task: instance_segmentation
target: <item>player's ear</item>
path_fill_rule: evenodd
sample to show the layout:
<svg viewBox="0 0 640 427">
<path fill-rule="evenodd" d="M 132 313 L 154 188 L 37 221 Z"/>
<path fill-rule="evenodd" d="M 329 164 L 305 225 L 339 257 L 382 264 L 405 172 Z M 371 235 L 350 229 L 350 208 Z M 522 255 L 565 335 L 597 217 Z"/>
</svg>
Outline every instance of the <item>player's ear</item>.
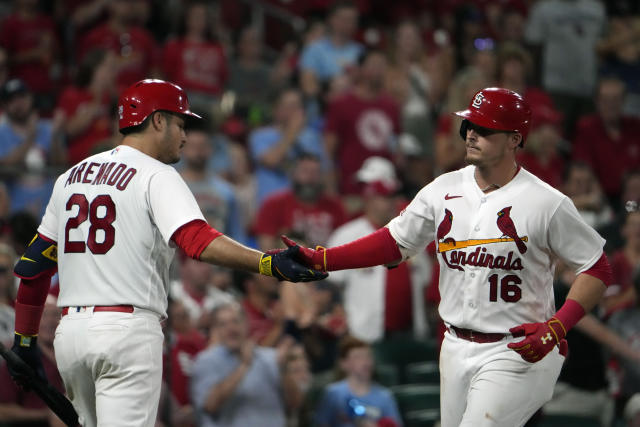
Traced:
<svg viewBox="0 0 640 427">
<path fill-rule="evenodd" d="M 167 125 L 167 118 L 165 114 L 161 111 L 155 111 L 151 114 L 150 118 L 151 122 L 150 125 L 157 131 L 162 131 Z"/>
<path fill-rule="evenodd" d="M 510 134 L 509 135 L 509 146 L 515 150 L 517 147 L 521 146 L 522 140 L 522 135 L 519 133 L 512 133 Z"/>
</svg>

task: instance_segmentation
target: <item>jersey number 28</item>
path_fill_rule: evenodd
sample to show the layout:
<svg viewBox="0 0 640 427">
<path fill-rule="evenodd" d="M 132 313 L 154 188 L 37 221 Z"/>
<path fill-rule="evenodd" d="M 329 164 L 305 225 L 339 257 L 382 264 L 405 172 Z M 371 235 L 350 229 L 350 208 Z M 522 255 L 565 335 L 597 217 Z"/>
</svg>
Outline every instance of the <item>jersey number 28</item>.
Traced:
<svg viewBox="0 0 640 427">
<path fill-rule="evenodd" d="M 87 246 L 93 254 L 105 254 L 113 247 L 115 240 L 115 229 L 112 224 L 116 218 L 116 206 L 112 199 L 109 195 L 97 195 L 90 204 L 85 195 L 76 193 L 69 198 L 66 204 L 66 210 L 71 211 L 74 205 L 79 207 L 77 215 L 68 219 L 65 228 L 65 242 L 64 253 L 84 253 Z M 86 245 L 84 241 L 74 241 L 70 240 L 69 235 L 70 230 L 77 228 L 89 218 L 90 224 L 89 232 Z M 98 230 L 102 230 L 104 235 L 102 242 L 98 242 L 97 238 Z M 98 217 L 98 209 L 104 206 L 104 212 Z"/>
</svg>

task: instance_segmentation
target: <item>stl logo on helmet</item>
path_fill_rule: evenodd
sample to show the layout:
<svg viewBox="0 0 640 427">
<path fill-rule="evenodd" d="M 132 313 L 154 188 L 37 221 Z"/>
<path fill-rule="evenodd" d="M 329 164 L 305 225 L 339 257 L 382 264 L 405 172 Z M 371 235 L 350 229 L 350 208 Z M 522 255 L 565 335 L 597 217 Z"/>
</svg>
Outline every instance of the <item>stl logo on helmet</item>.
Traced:
<svg viewBox="0 0 640 427">
<path fill-rule="evenodd" d="M 484 95 L 480 92 L 476 94 L 472 103 L 472 106 L 476 108 L 479 108 L 484 100 L 485 99 Z"/>
</svg>

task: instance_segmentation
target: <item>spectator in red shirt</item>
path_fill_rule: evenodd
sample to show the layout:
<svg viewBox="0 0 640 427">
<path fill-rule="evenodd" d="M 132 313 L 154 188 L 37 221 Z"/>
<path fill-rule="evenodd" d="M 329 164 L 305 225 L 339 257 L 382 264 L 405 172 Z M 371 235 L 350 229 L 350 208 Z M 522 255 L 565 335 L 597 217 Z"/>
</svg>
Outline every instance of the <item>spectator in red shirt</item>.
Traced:
<svg viewBox="0 0 640 427">
<path fill-rule="evenodd" d="M 115 90 L 116 56 L 110 51 L 102 49 L 95 49 L 87 54 L 83 59 L 78 68 L 75 84 L 66 88 L 62 93 L 58 101 L 57 109 L 65 115 L 64 130 L 67 138 L 68 158 L 70 164 L 74 164 L 90 155 L 94 146 L 98 143 L 110 137 L 112 133 L 110 110 L 114 101 L 113 97 Z"/>
<path fill-rule="evenodd" d="M 173 396 L 179 406 L 179 411 L 182 415 L 182 425 L 195 425 L 195 416 L 190 402 L 189 389 L 189 383 L 191 375 L 191 368 L 197 354 L 207 347 L 207 338 L 195 328 L 188 311 L 181 301 L 172 300 L 169 307 L 169 316 L 171 323 L 170 340 L 171 344 L 170 355 L 170 368 L 165 370 L 165 376 L 168 371 L 170 375 L 169 382 Z"/>
<path fill-rule="evenodd" d="M 5 365 L 0 368 L 0 424 L 5 425 L 18 425 L 26 427 L 47 427 L 51 425 L 50 421 L 56 418 L 41 399 L 33 391 L 26 391 L 19 387 L 12 379 Z M 56 298 L 50 294 L 47 298 L 40 324 L 38 339 L 38 346 L 42 355 L 41 359 L 48 382 L 59 391 L 64 392 L 63 383 L 56 366 L 53 343 L 56 329 L 62 312 L 56 305 Z"/>
<path fill-rule="evenodd" d="M 602 301 L 601 306 L 605 311 L 607 316 L 618 310 L 633 306 L 638 297 L 633 286 L 633 279 L 634 273 L 640 266 L 640 212 L 636 211 L 632 211 L 627 214 L 626 219 L 621 229 L 621 233 L 625 241 L 625 245 L 611 255 L 611 267 L 613 275 L 613 284 L 608 288 Z"/>
<path fill-rule="evenodd" d="M 285 329 L 284 314 L 282 305 L 279 299 L 279 285 L 277 281 L 270 277 L 264 276 L 264 278 L 256 274 L 240 275 L 241 286 L 244 290 L 245 296 L 241 303 L 243 309 L 247 320 L 249 338 L 258 345 L 266 347 L 275 347 L 283 336 Z"/>
<path fill-rule="evenodd" d="M 400 134 L 400 107 L 393 98 L 384 91 L 387 61 L 381 51 L 371 50 L 366 52 L 360 57 L 358 70 L 354 70 L 354 89 L 336 99 L 328 106 L 325 133 L 325 144 L 329 157 L 334 160 L 341 194 L 355 194 L 359 192 L 358 184 L 354 176 L 367 157 L 380 156 L 391 160 L 396 136 Z"/>
<path fill-rule="evenodd" d="M 116 54 L 118 66 L 117 79 L 118 89 L 122 90 L 137 81 L 157 75 L 158 48 L 151 34 L 144 28 L 138 25 L 138 20 L 135 14 L 136 3 L 144 0 L 113 0 L 108 4 L 109 16 L 108 21 L 88 32 L 82 39 L 78 50 L 80 61 L 90 51 L 96 48 L 109 50 Z"/>
<path fill-rule="evenodd" d="M 10 76 L 20 78 L 34 91 L 36 107 L 45 113 L 50 112 L 55 101 L 55 90 L 56 86 L 51 74 L 52 66 L 58 61 L 59 49 L 59 44 L 54 22 L 50 17 L 40 12 L 38 0 L 15 0 L 14 5 L 14 12 L 3 21 L 0 31 L 0 44 L 6 49 L 9 56 Z"/>
<path fill-rule="evenodd" d="M 605 78 L 599 82 L 596 99 L 596 113 L 586 116 L 579 120 L 573 147 L 573 159 L 585 161 L 592 167 L 601 184 L 606 195 L 614 199 L 620 196 L 622 180 L 625 172 L 640 166 L 640 136 L 638 132 L 640 125 L 640 119 L 623 115 L 623 107 L 626 90 L 623 82 L 613 78 Z"/>
<path fill-rule="evenodd" d="M 292 172 L 292 189 L 276 193 L 266 198 L 259 210 L 254 230 L 257 236 L 259 247 L 266 250 L 278 246 L 279 235 L 293 233 L 303 236 L 305 240 L 315 244 L 324 245 L 333 230 L 345 222 L 346 218 L 345 212 L 339 199 L 324 193 L 322 184 L 323 176 L 320 160 L 315 156 L 308 154 L 303 154 L 297 159 Z"/>
<path fill-rule="evenodd" d="M 221 93 L 228 77 L 226 57 L 222 46 L 214 40 L 213 30 L 214 26 L 210 8 L 205 1 L 194 1 L 187 6 L 178 37 L 167 42 L 163 51 L 162 69 L 167 79 L 177 84 L 187 91 L 191 104 L 211 104 L 212 97 L 218 97 Z"/>
<path fill-rule="evenodd" d="M 560 152 L 560 148 L 562 144 L 562 114 L 546 104 L 533 104 L 531 132 L 522 150 L 518 153 L 518 163 L 526 169 L 550 185 L 558 189 L 562 186 L 565 164 Z"/>
</svg>

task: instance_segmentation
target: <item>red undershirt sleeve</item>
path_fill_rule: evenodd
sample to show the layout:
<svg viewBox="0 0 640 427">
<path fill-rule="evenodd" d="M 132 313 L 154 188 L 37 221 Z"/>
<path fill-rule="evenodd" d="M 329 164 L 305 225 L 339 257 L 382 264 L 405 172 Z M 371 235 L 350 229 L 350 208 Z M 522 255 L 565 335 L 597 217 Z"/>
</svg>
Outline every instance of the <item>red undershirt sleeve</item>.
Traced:
<svg viewBox="0 0 640 427">
<path fill-rule="evenodd" d="M 197 260 L 206 247 L 215 239 L 224 234 L 209 226 L 204 220 L 198 219 L 189 222 L 177 229 L 172 235 L 171 240 L 179 247 L 190 257 Z"/>
<path fill-rule="evenodd" d="M 346 269 L 371 267 L 372 266 L 388 264 L 401 260 L 402 255 L 396 242 L 392 236 L 388 228 L 384 227 L 364 237 L 346 244 L 332 248 L 326 249 L 326 267 L 327 271 L 332 271 Z"/>
<path fill-rule="evenodd" d="M 613 281 L 613 278 L 610 264 L 609 263 L 606 254 L 603 252 L 601 256 L 595 264 L 587 270 L 582 273 L 587 274 L 599 279 L 605 284 L 605 286 L 609 287 Z"/>
</svg>

